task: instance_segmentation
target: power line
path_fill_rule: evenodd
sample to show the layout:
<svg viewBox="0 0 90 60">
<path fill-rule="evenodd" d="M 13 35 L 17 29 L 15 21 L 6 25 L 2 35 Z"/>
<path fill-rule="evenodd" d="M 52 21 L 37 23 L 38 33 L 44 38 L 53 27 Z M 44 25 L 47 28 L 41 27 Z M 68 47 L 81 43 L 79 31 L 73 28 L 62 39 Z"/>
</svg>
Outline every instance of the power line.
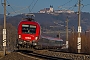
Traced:
<svg viewBox="0 0 90 60">
<path fill-rule="evenodd" d="M 62 5 L 60 6 L 63 6 L 71 2 L 73 0 L 71 0 Z"/>
<path fill-rule="evenodd" d="M 28 6 L 29 11 L 30 13 L 30 6 L 33 4 L 34 0 L 33 0 L 31 4 Z"/>
<path fill-rule="evenodd" d="M 14 14 L 20 12 L 20 11 L 28 8 L 28 6 L 26 7 L 21 9 L 14 12 L 9 13 L 11 14 Z"/>
<path fill-rule="evenodd" d="M 39 0 L 37 0 L 33 6 L 30 12 L 32 11 L 38 1 Z"/>
<path fill-rule="evenodd" d="M 69 9 L 73 10 L 74 10 L 74 9 L 76 6 L 76 4 L 71 7 L 67 9 L 71 10 Z"/>
<path fill-rule="evenodd" d="M 76 6 L 77 8 L 78 1 L 73 5 L 73 6 L 69 8 L 70 10 L 72 8 L 73 11 Z"/>
<path fill-rule="evenodd" d="M 8 12 L 8 16 L 10 14 L 15 14 L 21 11 L 22 10 L 24 10 L 28 8 L 29 10 L 29 12 L 31 12 L 35 6 L 38 0 L 36 1 L 31 10 L 30 11 L 30 7 L 34 2 L 34 0 L 33 0 L 31 4 L 30 5 L 20 9 L 20 10 L 15 11 L 13 7 L 12 7 L 8 1 L 7 0 L 8 6 L 10 6 L 13 11 L 14 12 L 10 12 L 10 13 L 7 11 Z M 1 1 L 2 1 L 3 0 L 1 0 Z"/>
<path fill-rule="evenodd" d="M 7 6 L 10 6 L 12 10 L 16 13 L 12 6 L 11 6 L 7 0 L 6 0 L 9 5 Z"/>
<path fill-rule="evenodd" d="M 90 5 L 90 4 L 85 4 L 87 5 L 83 5 L 83 7 L 88 6 Z"/>
<path fill-rule="evenodd" d="M 3 6 L 4 9 L 4 7 L 3 4 L 4 6 L 4 2 L 2 2 L 2 0 L 1 1 L 1 5 Z M 7 13 L 10 13 L 8 12 L 10 11 L 6 10 Z"/>
<path fill-rule="evenodd" d="M 73 9 L 78 6 L 77 5 L 78 0 L 74 5 L 66 9 L 69 10 L 75 10 Z M 60 6 L 63 6 L 71 2 L 73 0 L 71 0 L 62 5 Z"/>
</svg>

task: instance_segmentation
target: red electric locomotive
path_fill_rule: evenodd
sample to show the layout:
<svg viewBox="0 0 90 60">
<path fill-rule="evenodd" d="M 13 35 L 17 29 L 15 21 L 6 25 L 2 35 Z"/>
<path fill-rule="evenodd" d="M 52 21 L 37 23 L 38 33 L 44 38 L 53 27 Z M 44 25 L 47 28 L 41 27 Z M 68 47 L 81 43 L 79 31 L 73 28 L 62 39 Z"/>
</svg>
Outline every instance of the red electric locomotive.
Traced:
<svg viewBox="0 0 90 60">
<path fill-rule="evenodd" d="M 33 45 L 33 46 L 37 45 L 37 43 L 40 37 L 40 27 L 39 23 L 35 21 L 31 18 L 27 18 L 29 19 L 26 19 L 20 22 L 18 26 L 18 41 L 17 39 L 18 43 L 17 46 L 20 47 L 20 46 L 23 47 L 28 47 L 29 45 L 29 47 Z"/>
</svg>

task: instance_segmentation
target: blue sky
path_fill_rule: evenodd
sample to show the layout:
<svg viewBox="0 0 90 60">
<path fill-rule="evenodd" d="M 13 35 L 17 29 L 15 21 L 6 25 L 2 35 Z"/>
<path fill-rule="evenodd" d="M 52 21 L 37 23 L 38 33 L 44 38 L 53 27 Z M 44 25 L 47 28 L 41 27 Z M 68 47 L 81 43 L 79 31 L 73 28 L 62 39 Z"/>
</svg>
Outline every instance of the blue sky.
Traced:
<svg viewBox="0 0 90 60">
<path fill-rule="evenodd" d="M 8 0 L 6 2 L 7 5 L 10 4 L 10 6 L 7 6 L 6 10 L 7 9 L 7 15 L 8 13 L 11 13 L 12 16 L 13 14 L 20 14 L 20 13 L 29 13 L 29 12 L 35 12 L 35 13 L 38 12 L 40 9 L 43 9 L 43 8 L 49 8 L 50 7 L 50 5 L 53 5 L 54 10 L 58 10 L 59 9 L 60 10 L 61 8 L 58 8 L 59 6 L 62 6 L 62 9 L 69 9 L 70 8 L 70 10 L 78 11 L 78 6 L 76 7 L 74 5 L 77 5 L 78 4 L 78 0 Z M 83 12 L 90 12 L 90 0 L 81 0 L 81 2 L 84 5 L 81 7 L 81 11 L 83 11 Z M 3 7 L 2 4 L 0 4 L 0 14 L 3 14 L 4 11 L 3 11 L 4 8 Z M 1 0 L 0 3 L 3 3 L 4 0 Z M 29 9 L 28 6 L 30 6 Z M 71 6 L 72 8 L 70 8 Z M 36 2 L 37 2 L 37 3 Z M 35 5 L 35 6 L 34 5 Z M 34 6 L 34 7 L 33 6 Z"/>
</svg>

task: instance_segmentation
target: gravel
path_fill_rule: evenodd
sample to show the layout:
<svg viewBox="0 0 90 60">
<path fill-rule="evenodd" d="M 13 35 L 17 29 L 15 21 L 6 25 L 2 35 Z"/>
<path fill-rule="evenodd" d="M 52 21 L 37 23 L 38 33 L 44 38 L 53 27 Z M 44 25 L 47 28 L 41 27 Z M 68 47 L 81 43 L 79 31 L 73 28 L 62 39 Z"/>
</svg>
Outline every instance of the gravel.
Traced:
<svg viewBox="0 0 90 60">
<path fill-rule="evenodd" d="M 0 60 L 40 60 L 40 59 L 36 59 L 35 57 L 31 57 L 30 56 L 28 57 L 28 56 L 24 56 L 24 55 L 20 54 L 18 52 L 13 52 L 1 58 L 0 58 Z M 42 60 L 42 59 L 41 60 Z"/>
</svg>

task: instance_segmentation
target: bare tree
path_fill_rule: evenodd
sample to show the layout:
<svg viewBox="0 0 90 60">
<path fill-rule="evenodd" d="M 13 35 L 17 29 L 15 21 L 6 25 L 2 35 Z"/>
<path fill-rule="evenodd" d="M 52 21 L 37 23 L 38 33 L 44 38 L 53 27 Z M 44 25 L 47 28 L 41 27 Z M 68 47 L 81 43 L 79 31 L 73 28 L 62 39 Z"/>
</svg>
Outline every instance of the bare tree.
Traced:
<svg viewBox="0 0 90 60">
<path fill-rule="evenodd" d="M 8 23 L 7 26 L 7 49 L 9 50 L 13 50 L 15 46 L 16 42 L 15 44 L 17 37 L 16 39 L 17 35 L 17 30 L 12 24 Z"/>
<path fill-rule="evenodd" d="M 3 28 L 0 24 L 0 49 L 1 51 L 3 47 L 2 46 L 3 38 L 2 40 L 3 34 L 2 30 L 3 32 Z"/>
</svg>

